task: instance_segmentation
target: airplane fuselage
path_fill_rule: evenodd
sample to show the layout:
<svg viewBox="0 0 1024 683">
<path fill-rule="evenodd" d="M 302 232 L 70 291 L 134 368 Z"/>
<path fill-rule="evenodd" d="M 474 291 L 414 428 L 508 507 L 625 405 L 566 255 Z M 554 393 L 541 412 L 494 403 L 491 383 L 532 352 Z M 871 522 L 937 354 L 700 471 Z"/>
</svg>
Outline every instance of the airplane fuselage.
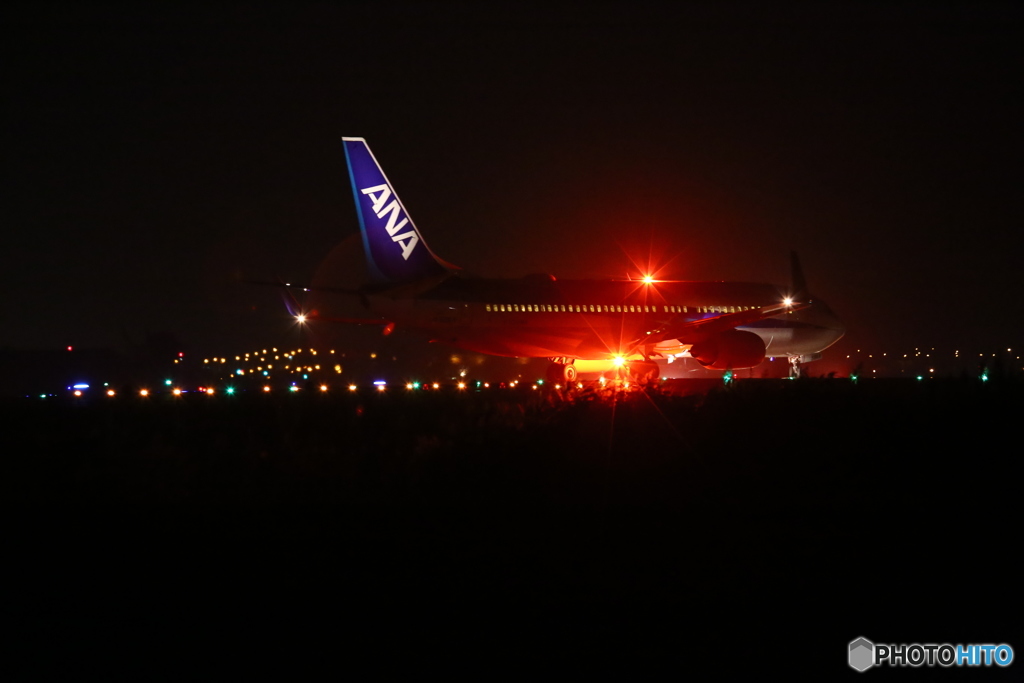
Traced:
<svg viewBox="0 0 1024 683">
<path fill-rule="evenodd" d="M 391 296 L 385 291 L 367 298 L 373 313 L 384 319 L 420 332 L 435 340 L 468 350 L 500 356 L 605 360 L 635 353 L 650 355 L 684 352 L 696 339 L 660 340 L 645 346 L 642 341 L 651 330 L 777 304 L 783 297 L 778 288 L 769 284 L 725 282 L 554 280 L 540 275 L 519 279 L 473 279 L 453 277 L 413 297 Z M 738 328 L 761 336 L 769 355 L 807 355 L 819 352 L 842 336 L 842 327 L 822 304 L 760 320 Z"/>
</svg>

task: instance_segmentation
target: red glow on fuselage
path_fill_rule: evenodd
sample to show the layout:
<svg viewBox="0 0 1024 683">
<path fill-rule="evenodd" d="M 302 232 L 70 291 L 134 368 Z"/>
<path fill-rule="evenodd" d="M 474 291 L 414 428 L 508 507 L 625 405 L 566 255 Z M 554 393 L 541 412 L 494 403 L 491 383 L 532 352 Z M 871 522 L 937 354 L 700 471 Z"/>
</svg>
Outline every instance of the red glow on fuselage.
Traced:
<svg viewBox="0 0 1024 683">
<path fill-rule="evenodd" d="M 648 285 L 639 280 L 494 280 L 453 278 L 409 301 L 376 296 L 372 303 L 386 319 L 398 321 L 401 326 L 419 330 L 440 341 L 456 347 L 493 355 L 517 357 L 567 357 L 598 360 L 641 352 L 666 339 L 662 331 L 685 323 L 779 304 L 781 298 L 777 288 L 766 284 L 666 281 Z"/>
</svg>

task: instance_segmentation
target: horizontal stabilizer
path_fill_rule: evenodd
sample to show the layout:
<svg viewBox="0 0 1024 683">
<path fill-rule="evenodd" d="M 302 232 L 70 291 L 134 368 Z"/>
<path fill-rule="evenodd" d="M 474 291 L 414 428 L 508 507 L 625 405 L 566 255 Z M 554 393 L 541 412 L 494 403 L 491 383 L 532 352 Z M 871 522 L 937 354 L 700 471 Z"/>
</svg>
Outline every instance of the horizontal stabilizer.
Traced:
<svg viewBox="0 0 1024 683">
<path fill-rule="evenodd" d="M 322 316 L 316 311 L 312 311 L 306 316 L 306 320 L 312 320 L 326 322 L 367 325 L 394 325 L 390 321 L 380 318 L 339 317 L 326 316 Z"/>
</svg>

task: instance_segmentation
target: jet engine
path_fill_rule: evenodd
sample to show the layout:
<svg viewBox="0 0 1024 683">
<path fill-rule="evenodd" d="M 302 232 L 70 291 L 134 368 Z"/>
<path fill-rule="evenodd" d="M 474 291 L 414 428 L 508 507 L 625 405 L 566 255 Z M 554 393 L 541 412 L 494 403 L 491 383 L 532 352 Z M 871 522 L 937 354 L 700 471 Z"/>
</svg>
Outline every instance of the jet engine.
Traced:
<svg viewBox="0 0 1024 683">
<path fill-rule="evenodd" d="M 764 360 L 766 353 L 764 341 L 757 335 L 751 332 L 739 330 L 729 330 L 692 345 L 689 352 L 691 357 L 695 358 L 705 368 L 717 370 L 753 368 Z"/>
</svg>

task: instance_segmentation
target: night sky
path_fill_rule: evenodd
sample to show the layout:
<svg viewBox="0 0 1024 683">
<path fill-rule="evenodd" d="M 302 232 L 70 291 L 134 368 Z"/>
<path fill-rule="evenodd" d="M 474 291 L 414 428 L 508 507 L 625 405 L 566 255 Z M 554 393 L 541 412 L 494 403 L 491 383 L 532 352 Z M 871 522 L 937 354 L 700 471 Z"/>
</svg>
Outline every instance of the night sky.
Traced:
<svg viewBox="0 0 1024 683">
<path fill-rule="evenodd" d="M 245 280 L 309 282 L 328 253 L 358 230 L 339 137 L 365 136 L 433 251 L 476 274 L 507 277 L 547 271 L 559 277 L 621 277 L 652 260 L 662 278 L 788 282 L 788 251 L 799 251 L 810 286 L 848 325 L 847 344 L 895 351 L 921 344 L 982 350 L 1023 343 L 1021 158 L 1024 151 L 1024 13 L 1011 5 L 854 4 L 676 7 L 634 2 L 540 9 L 537 5 L 484 10 L 472 4 L 439 8 L 317 5 L 203 10 L 54 6 L 3 15 L 6 187 L 4 193 L 0 348 L 121 347 L 166 331 L 199 353 L 232 353 L 294 334 L 278 292 Z"/>
</svg>

